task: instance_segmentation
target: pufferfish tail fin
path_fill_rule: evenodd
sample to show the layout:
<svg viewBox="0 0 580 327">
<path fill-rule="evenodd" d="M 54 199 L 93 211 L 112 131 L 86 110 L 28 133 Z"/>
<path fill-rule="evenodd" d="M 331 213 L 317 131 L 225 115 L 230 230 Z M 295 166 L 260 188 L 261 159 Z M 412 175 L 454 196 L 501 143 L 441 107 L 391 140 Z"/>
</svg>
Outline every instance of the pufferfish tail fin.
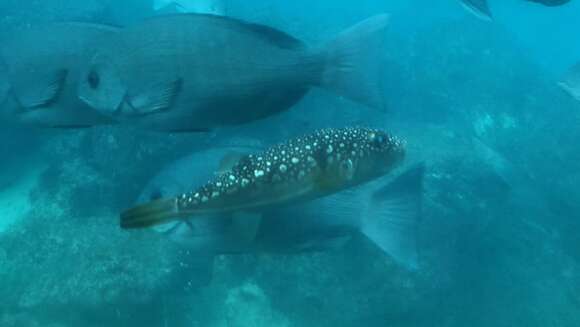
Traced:
<svg viewBox="0 0 580 327">
<path fill-rule="evenodd" d="M 175 199 L 161 199 L 131 208 L 121 213 L 120 218 L 120 226 L 124 229 L 130 229 L 145 228 L 167 223 L 171 221 L 179 219 L 180 217 L 179 211 Z"/>
</svg>

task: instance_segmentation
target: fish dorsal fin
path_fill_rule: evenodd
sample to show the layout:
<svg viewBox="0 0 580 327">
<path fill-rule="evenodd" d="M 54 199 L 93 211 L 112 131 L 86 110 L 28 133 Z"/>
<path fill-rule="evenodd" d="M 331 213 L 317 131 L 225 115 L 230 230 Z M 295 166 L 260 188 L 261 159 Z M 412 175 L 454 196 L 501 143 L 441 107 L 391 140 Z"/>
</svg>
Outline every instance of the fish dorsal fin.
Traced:
<svg viewBox="0 0 580 327">
<path fill-rule="evenodd" d="M 36 77 L 35 83 L 41 84 L 41 87 L 22 88 L 22 92 L 18 89 L 17 94 L 18 101 L 24 108 L 36 108 L 48 106 L 55 101 L 61 92 L 65 83 L 68 71 L 63 69 L 52 72 L 42 77 Z"/>
<path fill-rule="evenodd" d="M 179 3 L 174 1 L 161 3 L 158 1 L 154 3 L 154 8 L 156 16 L 157 15 L 165 15 L 182 13 L 184 11 L 184 7 L 180 4 Z"/>
<path fill-rule="evenodd" d="M 247 154 L 240 152 L 232 151 L 230 151 L 224 155 L 219 164 L 218 171 L 220 173 L 231 170 L 239 161 L 247 155 Z"/>
<path fill-rule="evenodd" d="M 150 19 L 156 19 L 161 17 L 174 16 L 178 16 L 182 17 L 185 15 L 189 15 L 193 17 L 210 19 L 214 22 L 221 22 L 223 25 L 238 31 L 246 31 L 261 38 L 265 41 L 284 49 L 298 49 L 305 48 L 305 44 L 300 40 L 280 30 L 261 24 L 251 23 L 238 19 L 230 17 L 213 14 L 203 13 L 189 13 L 185 14 L 179 14 L 158 15 Z"/>
<path fill-rule="evenodd" d="M 252 242 L 256 237 L 260 228 L 261 223 L 262 219 L 262 215 L 258 213 L 237 212 L 232 215 L 232 223 L 231 227 L 232 229 L 232 234 L 238 238 L 245 243 L 248 242 Z"/>
<path fill-rule="evenodd" d="M 241 22 L 248 28 L 255 33 L 261 36 L 265 39 L 274 44 L 282 48 L 287 49 L 298 49 L 304 47 L 304 43 L 292 36 L 286 33 L 271 27 L 265 25 L 250 23 Z"/>
<path fill-rule="evenodd" d="M 136 115 L 144 115 L 167 110 L 172 106 L 176 97 L 180 92 L 182 85 L 182 79 L 180 78 L 167 82 L 162 82 L 155 84 L 146 92 L 141 92 L 138 96 L 129 97 L 128 100 Z"/>
<path fill-rule="evenodd" d="M 243 30 L 246 30 L 260 37 L 264 40 L 281 48 L 288 49 L 297 49 L 304 48 L 305 44 L 298 39 L 284 32 L 269 26 L 255 23 L 251 23 L 235 18 L 211 14 L 190 14 L 195 15 L 206 16 L 217 19 Z"/>
</svg>

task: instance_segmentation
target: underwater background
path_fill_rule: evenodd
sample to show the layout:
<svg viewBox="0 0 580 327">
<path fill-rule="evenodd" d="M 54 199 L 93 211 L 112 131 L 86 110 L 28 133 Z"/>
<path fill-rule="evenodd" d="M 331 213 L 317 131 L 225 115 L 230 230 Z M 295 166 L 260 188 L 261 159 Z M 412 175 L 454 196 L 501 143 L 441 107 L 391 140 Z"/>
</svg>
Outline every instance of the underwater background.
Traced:
<svg viewBox="0 0 580 327">
<path fill-rule="evenodd" d="M 558 79 L 580 58 L 580 1 L 550 9 L 515 0 L 493 0 L 494 22 L 479 21 L 453 0 L 265 1 L 228 0 L 226 15 L 278 28 L 312 45 L 326 41 L 346 28 L 370 16 L 385 12 L 391 14 L 384 56 L 384 94 L 389 107 L 384 111 L 372 110 L 316 89 L 289 111 L 254 123 L 201 134 L 165 134 L 111 126 L 77 130 L 50 130 L 0 123 L 0 326 L 98 327 L 102 326 L 580 326 L 580 150 L 580 103 L 557 86 Z M 251 136 L 270 144 L 320 128 L 365 125 L 383 128 L 408 141 L 408 163 L 426 163 L 424 195 L 419 238 L 420 269 L 412 273 L 402 268 L 365 240 L 353 240 L 341 250 L 291 255 L 255 254 L 217 256 L 210 276 L 192 276 L 182 260 L 184 248 L 151 233 L 131 233 L 118 228 L 118 213 L 132 205 L 152 176 L 169 163 L 189 154 Z M 0 29 L 36 21 L 86 21 L 122 25 L 141 20 L 139 1 L 84 0 L 0 0 Z"/>
</svg>

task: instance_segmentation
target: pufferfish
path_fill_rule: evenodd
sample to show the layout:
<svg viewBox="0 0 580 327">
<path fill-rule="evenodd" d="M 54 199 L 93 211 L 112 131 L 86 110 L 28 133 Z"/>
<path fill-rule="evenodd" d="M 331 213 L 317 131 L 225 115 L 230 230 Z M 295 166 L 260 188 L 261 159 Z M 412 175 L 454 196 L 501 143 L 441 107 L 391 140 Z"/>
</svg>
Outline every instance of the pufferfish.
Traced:
<svg viewBox="0 0 580 327">
<path fill-rule="evenodd" d="M 303 202 L 330 195 L 362 184 L 383 176 L 393 170 L 405 158 L 405 146 L 402 140 L 382 130 L 356 127 L 334 129 L 323 129 L 302 137 L 291 139 L 270 148 L 260 153 L 241 156 L 231 167 L 220 172 L 210 181 L 196 190 L 170 198 L 156 200 L 130 209 L 121 214 L 120 224 L 123 229 L 143 228 L 166 223 L 175 220 L 193 218 L 197 215 L 206 215 L 245 212 L 258 212 L 277 206 Z"/>
</svg>

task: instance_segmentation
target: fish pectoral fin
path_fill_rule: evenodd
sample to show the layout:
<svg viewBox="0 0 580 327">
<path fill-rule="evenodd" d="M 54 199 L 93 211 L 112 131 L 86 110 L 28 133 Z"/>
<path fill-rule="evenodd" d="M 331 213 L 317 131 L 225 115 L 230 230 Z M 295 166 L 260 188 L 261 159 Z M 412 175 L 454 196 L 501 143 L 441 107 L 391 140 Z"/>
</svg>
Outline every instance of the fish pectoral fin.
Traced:
<svg viewBox="0 0 580 327">
<path fill-rule="evenodd" d="M 62 90 L 68 74 L 68 70 L 57 70 L 38 79 L 36 82 L 43 86 L 40 88 L 27 88 L 26 93 L 17 92 L 18 94 L 17 98 L 22 107 L 33 109 L 46 106 L 55 101 Z"/>
<path fill-rule="evenodd" d="M 384 252 L 400 264 L 410 270 L 418 270 L 417 255 L 417 232 L 421 216 L 424 167 L 422 164 L 407 171 L 393 181 L 373 193 L 368 207 L 361 216 L 361 232 Z"/>
<path fill-rule="evenodd" d="M 247 155 L 247 154 L 241 152 L 231 151 L 227 153 L 226 153 L 222 159 L 221 160 L 219 165 L 218 172 L 220 173 L 231 170 L 241 159 Z"/>
<path fill-rule="evenodd" d="M 168 82 L 158 83 L 148 90 L 136 96 L 128 97 L 128 101 L 130 105 L 134 110 L 136 114 L 145 115 L 167 110 L 172 106 L 176 97 L 182 89 L 182 79 L 181 78 Z"/>
<path fill-rule="evenodd" d="M 262 219 L 262 215 L 258 213 L 238 212 L 232 215 L 232 234 L 238 237 L 245 242 L 249 242 L 253 241 L 256 237 L 259 231 Z"/>
<path fill-rule="evenodd" d="M 169 222 L 180 218 L 175 199 L 160 199 L 141 205 L 135 207 L 125 211 L 120 216 L 120 226 L 124 229 L 131 229 L 151 227 Z"/>
</svg>

